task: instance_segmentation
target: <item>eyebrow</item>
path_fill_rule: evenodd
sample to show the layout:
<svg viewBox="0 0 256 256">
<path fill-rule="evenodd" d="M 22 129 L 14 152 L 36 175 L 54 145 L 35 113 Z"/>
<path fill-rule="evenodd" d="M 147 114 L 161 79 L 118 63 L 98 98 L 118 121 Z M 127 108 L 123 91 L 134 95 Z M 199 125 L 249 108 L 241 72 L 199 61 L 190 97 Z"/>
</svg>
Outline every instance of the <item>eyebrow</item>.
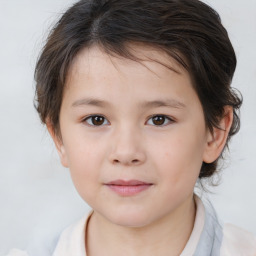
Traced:
<svg viewBox="0 0 256 256">
<path fill-rule="evenodd" d="M 181 109 L 179 108 L 185 108 L 186 106 L 185 104 L 177 100 L 173 99 L 164 99 L 162 100 L 157 100 L 142 102 L 140 105 L 140 107 L 145 109 L 149 108 L 158 107 L 168 107 Z M 85 106 L 95 106 L 103 108 L 109 107 L 111 104 L 111 103 L 104 100 L 93 98 L 84 98 L 76 101 L 72 104 L 72 107 Z"/>
<path fill-rule="evenodd" d="M 161 100 L 147 101 L 142 103 L 141 106 L 143 108 L 147 108 L 160 107 L 164 107 L 179 108 L 185 108 L 186 106 L 185 104 L 177 100 L 173 99 L 163 99 L 165 100 Z"/>
<path fill-rule="evenodd" d="M 89 105 L 101 107 L 106 107 L 110 105 L 111 104 L 106 101 L 102 100 L 93 98 L 83 98 L 85 99 L 81 99 L 76 101 L 72 104 L 72 107 L 82 106 L 85 105 Z"/>
</svg>

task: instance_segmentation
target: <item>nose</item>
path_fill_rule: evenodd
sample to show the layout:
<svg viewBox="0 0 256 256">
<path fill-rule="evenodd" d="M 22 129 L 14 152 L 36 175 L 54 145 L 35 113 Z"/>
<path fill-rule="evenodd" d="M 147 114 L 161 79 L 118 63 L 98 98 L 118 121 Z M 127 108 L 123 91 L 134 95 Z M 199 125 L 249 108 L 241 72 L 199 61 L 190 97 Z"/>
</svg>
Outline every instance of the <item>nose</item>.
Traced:
<svg viewBox="0 0 256 256">
<path fill-rule="evenodd" d="M 119 165 L 131 166 L 140 165 L 144 163 L 146 159 L 146 153 L 143 146 L 143 137 L 137 132 L 133 130 L 126 127 L 125 129 L 120 130 L 115 133 L 111 139 L 112 150 L 111 151 L 110 156 L 109 158 L 112 164 Z"/>
</svg>

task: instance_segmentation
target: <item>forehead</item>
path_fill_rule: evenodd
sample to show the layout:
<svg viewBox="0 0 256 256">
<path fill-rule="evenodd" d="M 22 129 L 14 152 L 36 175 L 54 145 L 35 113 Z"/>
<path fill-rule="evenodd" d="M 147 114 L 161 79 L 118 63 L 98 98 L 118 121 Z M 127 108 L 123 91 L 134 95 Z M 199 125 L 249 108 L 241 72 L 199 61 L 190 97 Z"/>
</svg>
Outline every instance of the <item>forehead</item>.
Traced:
<svg viewBox="0 0 256 256">
<path fill-rule="evenodd" d="M 108 53 L 103 49 L 97 46 L 96 45 L 88 48 L 85 48 L 77 54 L 72 63 L 69 69 L 68 76 L 69 80 L 73 76 L 75 76 L 79 73 L 83 73 L 87 72 L 90 76 L 90 72 L 95 65 L 99 67 L 97 71 L 100 73 L 100 71 L 115 69 L 119 71 L 119 72 L 127 70 L 127 72 L 134 70 L 142 72 L 142 67 L 143 65 L 146 71 L 150 71 L 154 74 L 158 76 L 164 75 L 166 72 L 172 71 L 178 74 L 185 74 L 189 76 L 188 72 L 184 68 L 184 67 L 165 52 L 154 47 L 138 43 L 134 43 L 125 47 L 130 52 L 124 57 L 116 54 L 112 52 Z M 138 68 L 139 64 L 141 66 L 139 70 Z"/>
<path fill-rule="evenodd" d="M 145 47 L 134 45 L 131 48 L 133 55 L 137 58 L 136 60 L 108 54 L 97 46 L 84 49 L 77 55 L 72 64 L 68 74 L 65 91 L 64 92 L 64 98 L 71 95 L 78 97 L 80 93 L 89 95 L 94 94 L 100 97 L 107 98 L 121 97 L 129 99 L 129 97 L 141 99 L 152 98 L 148 100 L 156 100 L 157 96 L 162 97 L 167 95 L 174 96 L 182 103 L 182 95 L 186 94 L 188 96 L 195 93 L 192 86 L 189 74 L 180 64 L 164 52 L 151 47 Z"/>
</svg>

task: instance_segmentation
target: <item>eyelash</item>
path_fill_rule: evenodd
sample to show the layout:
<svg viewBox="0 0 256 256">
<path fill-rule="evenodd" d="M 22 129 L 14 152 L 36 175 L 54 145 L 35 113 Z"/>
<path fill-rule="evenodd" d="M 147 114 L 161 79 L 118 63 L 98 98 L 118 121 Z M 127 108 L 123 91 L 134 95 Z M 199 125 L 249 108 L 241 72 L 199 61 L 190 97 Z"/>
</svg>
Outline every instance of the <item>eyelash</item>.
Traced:
<svg viewBox="0 0 256 256">
<path fill-rule="evenodd" d="M 109 123 L 105 117 L 101 115 L 91 115 L 87 117 L 82 120 L 82 122 L 84 122 L 88 124 L 86 125 L 92 126 L 99 127 L 107 124 L 105 122 L 106 120 L 108 125 Z M 156 115 L 153 115 L 149 118 L 147 122 L 152 119 L 157 117 L 164 118 L 164 123 L 159 125 L 153 124 L 153 121 L 151 125 L 154 126 L 162 127 L 175 122 L 171 117 L 165 115 L 159 114 Z M 93 124 L 92 118 L 99 118 L 97 117 L 105 119 L 103 120 L 105 121 L 101 124 L 97 125 Z M 89 124 L 88 120 L 91 120 Z"/>
</svg>

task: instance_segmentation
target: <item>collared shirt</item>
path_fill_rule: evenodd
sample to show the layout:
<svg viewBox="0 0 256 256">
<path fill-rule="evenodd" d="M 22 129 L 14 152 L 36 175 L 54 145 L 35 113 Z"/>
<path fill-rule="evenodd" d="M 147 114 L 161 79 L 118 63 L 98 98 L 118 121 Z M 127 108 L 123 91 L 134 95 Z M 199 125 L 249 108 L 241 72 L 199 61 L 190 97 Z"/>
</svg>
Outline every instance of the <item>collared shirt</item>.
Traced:
<svg viewBox="0 0 256 256">
<path fill-rule="evenodd" d="M 218 220 L 215 210 L 209 202 L 204 204 L 199 197 L 195 196 L 196 208 L 197 208 L 194 226 L 190 237 L 183 251 L 179 256 L 256 256 L 256 237 L 252 234 L 233 225 L 229 224 L 221 225 Z M 79 221 L 66 229 L 46 247 L 42 248 L 38 248 L 32 247 L 26 251 L 13 250 L 6 256 L 86 256 L 85 237 L 88 221 L 93 212 L 91 211 Z"/>
</svg>

